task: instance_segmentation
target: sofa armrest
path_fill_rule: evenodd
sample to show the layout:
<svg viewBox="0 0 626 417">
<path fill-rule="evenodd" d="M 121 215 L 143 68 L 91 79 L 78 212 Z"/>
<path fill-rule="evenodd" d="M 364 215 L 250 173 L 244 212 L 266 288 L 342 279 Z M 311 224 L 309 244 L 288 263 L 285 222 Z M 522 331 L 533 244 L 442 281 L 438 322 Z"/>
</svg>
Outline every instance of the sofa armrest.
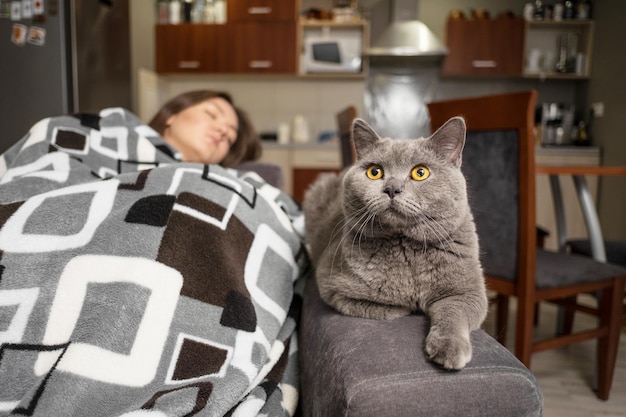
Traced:
<svg viewBox="0 0 626 417">
<path fill-rule="evenodd" d="M 543 396 L 532 373 L 507 350 L 494 339 L 481 330 L 472 332 L 473 358 L 465 368 L 459 371 L 446 371 L 426 359 L 423 345 L 429 326 L 428 319 L 422 315 L 412 315 L 389 321 L 382 321 L 342 316 L 320 300 L 314 280 L 310 279 L 306 286 L 299 335 L 299 347 L 301 375 L 301 409 L 304 417 L 323 416 L 393 417 L 412 416 L 541 416 Z"/>
</svg>

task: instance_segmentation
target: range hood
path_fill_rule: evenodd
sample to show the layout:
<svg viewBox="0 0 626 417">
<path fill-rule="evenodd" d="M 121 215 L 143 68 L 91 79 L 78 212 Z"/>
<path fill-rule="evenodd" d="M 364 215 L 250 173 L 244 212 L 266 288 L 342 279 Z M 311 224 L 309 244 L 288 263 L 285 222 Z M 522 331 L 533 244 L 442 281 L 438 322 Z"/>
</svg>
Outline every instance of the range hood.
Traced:
<svg viewBox="0 0 626 417">
<path fill-rule="evenodd" d="M 396 57 L 441 59 L 449 52 L 445 46 L 424 23 L 417 19 L 417 0 L 391 0 L 392 14 L 392 19 L 389 25 L 378 38 L 374 40 L 370 48 L 365 52 L 368 56 L 386 58 Z"/>
</svg>

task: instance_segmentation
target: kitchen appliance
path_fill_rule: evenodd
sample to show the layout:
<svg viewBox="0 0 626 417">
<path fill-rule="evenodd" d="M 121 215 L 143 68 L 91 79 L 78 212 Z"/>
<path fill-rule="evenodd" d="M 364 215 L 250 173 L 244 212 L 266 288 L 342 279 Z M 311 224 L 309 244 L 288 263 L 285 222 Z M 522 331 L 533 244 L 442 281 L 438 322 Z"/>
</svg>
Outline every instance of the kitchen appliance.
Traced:
<svg viewBox="0 0 626 417">
<path fill-rule="evenodd" d="M 365 117 L 380 135 L 401 138 L 413 138 L 430 135 L 430 120 L 426 103 L 432 100 L 436 91 L 440 64 L 447 53 L 447 49 L 436 37 L 425 24 L 417 19 L 418 0 L 392 0 L 389 5 L 391 21 L 379 36 L 373 36 L 374 40 L 366 52 L 369 59 L 369 71 L 364 99 Z"/>
<path fill-rule="evenodd" d="M 572 145 L 572 130 L 574 126 L 575 107 L 572 105 L 567 105 L 563 103 L 551 102 L 543 102 L 541 110 L 541 143 L 543 146 L 560 145 Z"/>
<path fill-rule="evenodd" d="M 131 88 L 129 10 L 128 0 L 103 1 L 69 0 L 50 0 L 41 2 L 1 2 L 10 5 L 10 10 L 3 9 L 0 15 L 0 153 L 25 135 L 30 127 L 40 119 L 55 115 L 80 112 L 96 112 L 105 107 L 131 107 Z"/>
<path fill-rule="evenodd" d="M 358 73 L 362 71 L 362 35 L 360 29 L 340 28 L 332 28 L 329 26 L 323 26 L 318 29 L 305 31 L 303 37 L 304 52 L 302 56 L 303 61 L 301 67 L 305 73 L 328 72 L 335 72 Z"/>
</svg>

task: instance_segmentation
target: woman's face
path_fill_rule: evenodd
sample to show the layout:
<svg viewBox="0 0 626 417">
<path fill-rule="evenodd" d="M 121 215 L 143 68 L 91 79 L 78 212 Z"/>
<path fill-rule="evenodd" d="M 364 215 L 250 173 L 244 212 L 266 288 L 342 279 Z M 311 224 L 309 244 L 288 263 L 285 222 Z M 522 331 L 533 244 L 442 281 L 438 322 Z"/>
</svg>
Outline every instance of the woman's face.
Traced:
<svg viewBox="0 0 626 417">
<path fill-rule="evenodd" d="M 224 99 L 220 97 L 214 97 L 189 107 L 167 119 L 164 135 L 165 140 L 180 152 L 183 160 L 187 162 L 196 162 L 206 164 L 220 163 L 228 153 L 231 145 L 237 140 L 238 119 L 234 108 Z"/>
</svg>

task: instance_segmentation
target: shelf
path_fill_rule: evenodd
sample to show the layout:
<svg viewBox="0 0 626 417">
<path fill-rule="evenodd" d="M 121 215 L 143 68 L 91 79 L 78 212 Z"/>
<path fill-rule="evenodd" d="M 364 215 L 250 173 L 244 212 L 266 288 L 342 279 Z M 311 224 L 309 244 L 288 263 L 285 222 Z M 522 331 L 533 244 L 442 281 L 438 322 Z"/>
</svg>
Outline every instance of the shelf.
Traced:
<svg viewBox="0 0 626 417">
<path fill-rule="evenodd" d="M 346 28 L 353 27 L 362 27 L 368 25 L 367 21 L 361 19 L 343 22 L 341 21 L 326 20 L 312 19 L 301 18 L 298 23 L 303 27 L 342 27 Z"/>
<path fill-rule="evenodd" d="M 524 50 L 525 64 L 522 74 L 522 78 L 530 78 L 564 80 L 588 80 L 591 74 L 590 67 L 593 49 L 594 21 L 570 19 L 558 21 L 550 20 L 542 21 L 530 20 L 525 22 L 525 46 Z M 559 46 L 560 39 L 565 35 L 572 36 L 573 46 L 565 46 L 568 50 L 573 47 L 575 51 L 567 53 L 567 57 L 563 58 Z M 556 68 L 561 56 L 561 65 L 565 65 L 569 70 L 574 70 L 578 67 L 574 61 L 581 60 L 582 65 L 578 72 L 573 71 L 565 73 L 553 72 L 540 72 L 536 70 L 547 70 Z M 538 59 L 540 65 L 532 65 L 533 72 L 529 72 L 531 55 Z"/>
<path fill-rule="evenodd" d="M 570 73 L 536 73 L 524 72 L 522 75 L 523 78 L 528 79 L 539 79 L 544 80 L 542 79 L 559 80 L 589 80 L 590 77 L 587 75 L 576 74 Z"/>
<path fill-rule="evenodd" d="M 586 19 L 582 20 L 576 19 L 568 19 L 566 20 L 528 20 L 526 21 L 529 26 L 548 27 L 556 27 L 579 26 L 589 26 L 594 24 L 593 20 Z"/>
</svg>

